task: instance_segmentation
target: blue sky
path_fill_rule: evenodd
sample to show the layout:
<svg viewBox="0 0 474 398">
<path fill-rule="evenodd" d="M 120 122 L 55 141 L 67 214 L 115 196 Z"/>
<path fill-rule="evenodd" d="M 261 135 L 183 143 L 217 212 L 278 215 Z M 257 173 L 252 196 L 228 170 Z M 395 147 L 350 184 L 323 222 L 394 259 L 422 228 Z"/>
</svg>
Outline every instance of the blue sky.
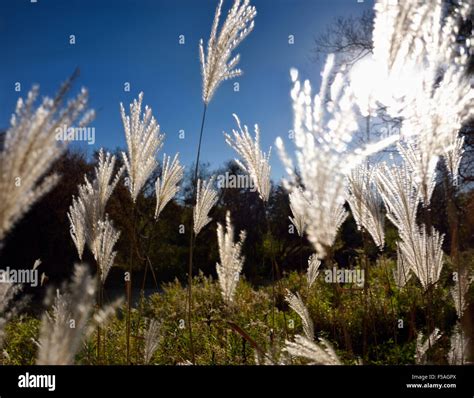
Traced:
<svg viewBox="0 0 474 398">
<path fill-rule="evenodd" d="M 41 94 L 52 96 L 60 84 L 79 66 L 81 73 L 75 92 L 83 85 L 89 89 L 91 106 L 98 114 L 92 125 L 95 129 L 96 141 L 94 147 L 84 143 L 76 144 L 90 153 L 101 146 L 111 149 L 126 146 L 119 111 L 119 103 L 129 104 L 142 90 L 145 94 L 144 103 L 150 105 L 166 137 L 163 151 L 169 154 L 179 153 L 184 164 L 189 165 L 194 161 L 202 111 L 200 67 L 198 53 L 198 39 L 208 40 L 217 0 L 36 0 L 1 0 L 0 5 L 0 50 L 3 55 L 0 65 L 0 128 L 6 128 L 19 95 L 24 96 L 33 84 L 39 84 Z M 229 132 L 235 125 L 231 113 L 237 113 L 243 123 L 253 126 L 256 122 L 260 125 L 262 145 L 266 152 L 277 136 L 285 136 L 292 125 L 289 70 L 292 66 L 298 68 L 302 77 L 310 79 L 316 89 L 319 85 L 321 64 L 312 59 L 313 38 L 337 16 L 359 15 L 364 9 L 373 8 L 373 1 L 341 0 L 253 0 L 257 13 L 255 29 L 238 48 L 244 75 L 235 80 L 240 83 L 240 92 L 233 92 L 233 81 L 222 83 L 209 107 L 201 158 L 217 168 L 235 155 L 225 143 L 222 132 Z M 272 155 L 273 178 L 279 179 L 284 173 L 275 151 Z M 23 85 L 20 93 L 13 91 L 16 81 Z M 288 45 L 288 35 L 295 35 L 295 45 Z M 124 82 L 131 82 L 131 92 L 124 92 Z M 76 36 L 76 45 L 68 44 L 71 33 Z M 179 35 L 185 35 L 185 45 L 179 45 Z M 177 135 L 184 129 L 186 138 L 182 141 Z M 233 1 L 224 0 L 224 9 L 228 9 Z"/>
</svg>

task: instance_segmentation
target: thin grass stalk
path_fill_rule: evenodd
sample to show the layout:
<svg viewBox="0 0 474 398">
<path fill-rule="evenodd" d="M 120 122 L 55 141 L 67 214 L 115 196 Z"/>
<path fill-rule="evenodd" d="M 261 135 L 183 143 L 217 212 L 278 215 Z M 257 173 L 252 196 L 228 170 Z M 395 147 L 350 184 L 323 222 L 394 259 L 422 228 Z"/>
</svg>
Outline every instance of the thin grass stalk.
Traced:
<svg viewBox="0 0 474 398">
<path fill-rule="evenodd" d="M 462 292 L 462 279 L 464 274 L 462 268 L 459 256 L 459 221 L 457 213 L 456 195 L 457 193 L 456 185 L 451 183 L 447 177 L 445 180 L 445 190 L 447 195 L 448 207 L 448 222 L 450 226 L 451 237 L 450 248 L 451 259 L 457 271 L 457 280 L 459 292 Z M 461 342 L 461 347 L 464 347 L 464 334 L 462 318 L 462 314 L 461 313 L 459 331 Z M 462 308 L 462 299 L 463 301 L 462 293 L 460 293 L 458 298 L 459 302 L 459 308 Z M 461 364 L 464 364 L 464 354 L 461 357 Z"/>
<path fill-rule="evenodd" d="M 98 285 L 97 296 L 97 306 L 99 311 L 101 310 L 102 306 L 102 289 L 101 274 L 101 270 L 99 265 L 97 263 L 97 281 Z M 100 350 L 101 346 L 101 331 L 100 324 L 98 324 L 97 327 L 97 363 L 100 364 L 101 362 Z"/>
<path fill-rule="evenodd" d="M 305 285 L 303 281 L 305 278 L 305 270 L 303 266 L 303 235 L 301 235 L 299 241 L 299 269 L 300 279 L 300 283 L 302 286 Z M 309 285 L 306 290 L 307 291 L 307 295 L 309 298 L 309 290 L 310 292 Z"/>
<path fill-rule="evenodd" d="M 145 289 L 148 267 L 150 267 L 154 278 L 156 283 L 156 278 L 153 272 L 152 266 L 149 260 L 149 255 L 151 247 L 151 244 L 154 240 L 156 236 L 156 225 L 158 221 L 157 221 L 151 225 L 153 225 L 153 229 L 151 233 L 148 238 L 148 242 L 144 257 L 142 257 L 137 248 L 137 255 L 140 261 L 143 261 L 145 269 L 144 274 L 142 281 L 140 293 L 138 320 L 136 327 L 136 336 L 139 336 L 140 332 L 140 325 L 142 320 L 143 314 L 145 295 Z M 138 362 L 140 359 L 140 355 L 137 346 L 136 353 L 136 358 Z M 140 337 L 144 339 L 146 337 L 142 336 Z"/>
<path fill-rule="evenodd" d="M 275 290 L 275 273 L 274 264 L 272 260 L 271 258 L 271 267 L 272 289 L 272 322 L 271 339 L 273 343 L 275 325 L 275 309 L 276 305 Z M 265 220 L 267 228 L 267 231 L 270 235 L 270 244 L 272 245 L 271 241 L 272 239 L 270 231 L 270 224 L 267 212 L 267 204 L 268 203 L 264 202 L 264 212 Z"/>
<path fill-rule="evenodd" d="M 131 322 L 131 312 L 132 290 L 132 273 L 134 254 L 134 250 L 136 227 L 136 206 L 134 202 L 132 202 L 132 237 L 130 245 L 130 250 L 129 271 L 127 285 L 127 308 L 126 331 L 126 356 L 127 364 L 130 364 L 130 344 Z"/>
<path fill-rule="evenodd" d="M 366 359 L 367 351 L 367 323 L 368 319 L 367 315 L 368 309 L 368 291 L 369 287 L 368 280 L 368 258 L 367 253 L 368 247 L 367 240 L 367 236 L 364 230 L 362 232 L 364 255 L 363 253 L 364 275 L 364 286 L 363 290 L 364 300 L 364 305 L 363 328 L 363 358 Z"/>
<path fill-rule="evenodd" d="M 397 317 L 398 312 L 395 309 L 395 307 L 393 303 L 393 294 L 391 294 L 393 290 L 391 285 L 390 278 L 388 271 L 388 267 L 387 265 L 385 256 L 382 254 L 380 257 L 382 260 L 384 272 L 387 282 L 388 287 L 390 294 L 389 293 L 390 299 L 390 305 L 393 317 L 394 317 L 393 327 L 394 339 L 395 344 L 397 344 L 397 329 L 395 325 L 396 325 Z"/>
<path fill-rule="evenodd" d="M 195 242 L 195 238 L 193 224 L 193 216 L 191 216 L 190 227 L 189 261 L 188 262 L 188 280 L 187 297 L 188 301 L 187 310 L 187 319 L 189 335 L 191 360 L 194 365 L 195 363 L 195 353 L 192 329 L 191 313 L 192 311 L 192 297 L 193 265 L 193 258 Z M 192 198 L 193 210 L 196 205 L 196 195 L 198 176 L 200 155 L 207 111 L 207 103 L 204 103 L 202 119 L 197 153 L 195 165 L 193 187 Z"/>
<path fill-rule="evenodd" d="M 426 310 L 426 318 L 427 336 L 430 336 L 432 330 L 434 330 L 434 324 L 433 315 L 431 307 L 433 302 L 433 294 L 432 289 L 433 291 L 434 286 L 432 283 L 424 293 L 425 302 Z M 428 343 L 429 351 L 431 348 L 431 342 L 429 338 L 428 339 Z"/>
</svg>

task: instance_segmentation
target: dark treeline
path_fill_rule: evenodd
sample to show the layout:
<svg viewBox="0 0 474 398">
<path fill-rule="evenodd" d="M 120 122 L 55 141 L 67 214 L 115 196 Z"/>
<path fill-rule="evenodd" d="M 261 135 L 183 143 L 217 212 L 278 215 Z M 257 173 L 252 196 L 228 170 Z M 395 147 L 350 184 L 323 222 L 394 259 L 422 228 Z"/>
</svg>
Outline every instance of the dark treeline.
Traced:
<svg viewBox="0 0 474 398">
<path fill-rule="evenodd" d="M 247 188 L 223 187 L 219 190 L 219 202 L 211 212 L 213 222 L 206 226 L 197 239 L 195 258 L 195 271 L 200 270 L 207 275 L 215 275 L 215 265 L 218 259 L 215 221 L 223 223 L 226 211 L 230 210 L 236 231 L 245 230 L 247 234 L 244 250 L 245 260 L 243 273 L 248 280 L 256 285 L 268 283 L 271 278 L 270 256 L 272 249 L 282 275 L 293 270 L 305 271 L 312 248 L 306 238 L 300 238 L 289 220 L 290 212 L 288 196 L 282 186 L 274 184 L 267 209 L 269 222 L 265 221 L 264 208 L 258 194 Z M 70 227 L 67 212 L 79 184 L 83 183 L 85 174 L 92 175 L 96 158 L 88 159 L 83 153 L 68 150 L 52 168 L 61 175 L 60 183 L 34 206 L 9 234 L 0 253 L 0 264 L 5 268 L 30 268 L 38 257 L 43 262 L 39 270 L 45 273 L 49 282 L 56 285 L 70 276 L 73 264 L 79 261 L 69 231 Z M 155 199 L 154 183 L 161 171 L 159 166 L 149 180 L 138 200 L 137 242 L 134 264 L 134 287 L 157 287 L 162 283 L 177 278 L 185 284 L 189 246 L 189 228 L 192 216 L 191 199 L 192 174 L 188 172 L 182 182 L 180 195 L 165 208 L 158 221 L 154 221 Z M 132 212 L 131 200 L 122 177 L 107 206 L 107 212 L 121 233 L 120 239 L 116 246 L 118 253 L 106 286 L 119 288 L 123 287 L 123 271 L 128 267 L 130 256 L 130 240 L 132 236 Z M 353 219 L 350 215 L 342 227 L 335 246 L 335 258 L 340 266 L 353 266 L 363 245 L 361 233 L 357 229 Z M 457 204 L 459 212 L 460 232 L 459 240 L 461 251 L 466 251 L 474 247 L 474 190 L 462 186 L 458 189 Z M 446 196 L 441 177 L 434 194 L 432 208 L 433 224 L 445 235 L 444 248 L 450 254 L 450 231 L 447 214 Z M 210 170 L 209 165 L 201 165 L 200 175 L 205 179 L 211 175 L 222 176 L 237 176 L 243 173 L 234 162 L 229 162 L 219 170 Z M 387 239 L 385 253 L 396 258 L 397 230 L 387 220 L 386 225 Z M 377 248 L 371 243 L 369 254 L 375 259 L 377 255 Z M 90 254 L 86 251 L 84 262 L 94 264 Z M 118 160 L 116 166 L 121 167 L 120 150 L 115 150 Z"/>
</svg>

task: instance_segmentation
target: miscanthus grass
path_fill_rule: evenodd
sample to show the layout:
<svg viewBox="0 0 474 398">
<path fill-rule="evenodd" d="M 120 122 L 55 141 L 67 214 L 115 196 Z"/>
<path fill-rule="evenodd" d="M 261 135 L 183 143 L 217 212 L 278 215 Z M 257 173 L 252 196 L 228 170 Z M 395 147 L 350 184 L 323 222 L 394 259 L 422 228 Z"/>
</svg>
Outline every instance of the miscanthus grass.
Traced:
<svg viewBox="0 0 474 398">
<path fill-rule="evenodd" d="M 127 153 L 123 152 L 122 155 L 126 170 L 126 177 L 125 181 L 131 196 L 132 202 L 132 217 L 133 229 L 132 238 L 130 244 L 130 258 L 127 282 L 127 328 L 126 332 L 127 348 L 127 362 L 130 362 L 130 325 L 132 277 L 134 254 L 136 247 L 136 223 L 135 216 L 137 200 L 140 192 L 143 188 L 147 180 L 156 168 L 158 164 L 156 157 L 163 144 L 164 135 L 160 133 L 160 127 L 157 121 L 153 115 L 151 107 L 146 106 L 142 114 L 143 92 L 140 92 L 139 97 L 130 104 L 129 109 L 130 115 L 126 114 L 125 109 L 122 103 L 120 105 L 120 110 L 128 149 Z"/>
<path fill-rule="evenodd" d="M 74 198 L 67 214 L 70 222 L 70 233 L 77 250 L 79 258 L 81 261 L 86 244 L 92 254 L 96 263 L 99 286 L 97 290 L 97 304 L 100 309 L 102 303 L 103 291 L 105 282 L 117 254 L 114 247 L 120 236 L 120 232 L 115 229 L 112 221 L 105 212 L 106 205 L 123 172 L 123 166 L 115 173 L 116 157 L 109 153 L 105 154 L 101 148 L 98 157 L 98 163 L 95 169 L 95 176 L 91 183 L 85 175 L 84 182 L 78 188 L 79 192 L 78 196 Z M 100 357 L 100 326 L 97 330 L 97 356 Z"/>
<path fill-rule="evenodd" d="M 302 195 L 295 196 L 292 204 L 293 210 L 306 220 L 306 232 L 319 257 L 324 258 L 334 243 L 338 231 L 348 214 L 344 207 L 346 200 L 346 181 L 352 170 L 370 155 L 382 149 L 396 140 L 396 136 L 389 137 L 376 143 L 352 150 L 349 146 L 357 126 L 353 92 L 344 82 L 344 73 L 335 70 L 334 55 L 329 55 L 323 71 L 320 93 L 313 97 L 310 81 L 306 81 L 302 84 L 298 79 L 298 71 L 291 70 L 293 85 L 291 96 L 293 102 L 296 168 L 292 159 L 287 153 L 282 139 L 278 137 L 276 144 L 288 177 L 284 182 L 290 193 L 302 189 Z"/>
<path fill-rule="evenodd" d="M 314 342 L 314 327 L 307 308 L 299 295 L 295 295 L 288 291 L 287 294 L 286 299 L 291 309 L 297 313 L 301 319 L 303 326 L 304 335 L 296 335 L 293 341 L 287 340 L 283 351 L 294 357 L 299 357 L 309 361 L 309 364 L 330 365 L 340 365 L 341 363 L 332 345 L 326 340 L 322 338 L 319 339 L 319 344 Z"/>
<path fill-rule="evenodd" d="M 240 232 L 238 241 L 234 243 L 234 228 L 231 222 L 230 216 L 230 212 L 226 212 L 226 224 L 225 228 L 219 223 L 217 227 L 217 235 L 220 263 L 215 264 L 222 297 L 226 305 L 230 306 L 233 302 L 236 288 L 240 278 L 240 276 L 245 258 L 242 254 L 242 247 L 246 235 L 244 231 Z"/>
<path fill-rule="evenodd" d="M 171 156 L 164 155 L 161 176 L 157 178 L 155 185 L 156 202 L 155 215 L 155 220 L 157 220 L 160 214 L 166 206 L 176 195 L 180 190 L 179 184 L 183 177 L 184 173 L 184 167 L 180 164 L 177 153 L 171 162 Z"/>
<path fill-rule="evenodd" d="M 289 192 L 290 220 L 301 239 L 307 237 L 315 252 L 308 259 L 304 286 L 306 294 L 286 292 L 286 303 L 301 318 L 302 332 L 263 349 L 241 327 L 238 333 L 254 346 L 257 363 L 287 363 L 297 361 L 313 364 L 340 364 L 341 360 L 328 340 L 318 339 L 310 312 L 303 299 L 320 286 L 316 283 L 323 259 L 329 264 L 336 260 L 333 251 L 339 230 L 351 211 L 358 228 L 367 232 L 381 251 L 385 245 L 385 218 L 398 229 L 397 262 L 392 274 L 400 294 L 415 294 L 418 288 L 425 302 L 426 328 L 418 333 L 414 361 L 419 364 L 428 363 L 430 350 L 444 333 L 437 328 L 439 317 L 432 315 L 433 291 L 441 283 L 445 257 L 442 247 L 444 236 L 433 227 L 429 213 L 440 161 L 444 162 L 447 172 L 446 185 L 456 186 L 464 150 L 464 138 L 459 135 L 460 127 L 473 116 L 473 89 L 465 70 L 472 53 L 472 40 L 460 36 L 459 25 L 472 14 L 472 2 L 458 1 L 447 14 L 443 0 L 426 2 L 377 0 L 373 36 L 373 54 L 361 60 L 357 74 L 340 68 L 335 55 L 329 55 L 323 71 L 319 93 L 313 96 L 310 81 L 300 81 L 297 70 L 291 70 L 295 156 L 290 158 L 281 138 L 276 143 L 288 176 L 284 183 Z M 127 144 L 127 152 L 122 153 L 124 168 L 117 171 L 115 156 L 100 150 L 93 178 L 85 177 L 69 209 L 70 233 L 80 260 L 88 249 L 97 265 L 97 278 L 92 277 L 85 266 L 76 266 L 72 282 L 54 297 L 51 309 L 43 314 L 38 341 L 37 364 L 72 364 L 83 342 L 97 329 L 99 360 L 100 325 L 115 306 L 102 307 L 102 289 L 117 254 L 114 247 L 121 235 L 104 209 L 123 173 L 132 204 L 133 224 L 128 281 L 128 307 L 126 323 L 127 363 L 130 363 L 131 279 L 136 240 L 135 211 L 147 181 L 158 166 L 157 156 L 164 138 L 150 107 L 142 110 L 143 96 L 141 92 L 130 106 L 128 115 L 121 103 L 120 108 Z M 92 112 L 87 112 L 87 94 L 85 90 L 65 104 L 69 80 L 54 99 L 46 98 L 35 107 L 39 89 L 33 88 L 26 100 L 19 100 L 0 154 L 0 242 L 36 201 L 57 183 L 58 175 L 46 176 L 49 169 L 64 151 L 65 145 L 57 140 L 57 128 L 64 125 L 81 127 L 91 120 Z M 242 75 L 235 50 L 254 28 L 255 9 L 248 0 L 235 0 L 221 25 L 224 1 L 219 1 L 207 46 L 201 39 L 199 46 L 202 80 L 203 112 L 194 172 L 186 305 L 190 360 L 180 359 L 182 364 L 196 364 L 191 316 L 192 312 L 193 252 L 196 238 L 212 221 L 210 213 L 218 199 L 213 177 L 206 181 L 199 177 L 199 163 L 207 109 L 223 81 Z M 234 115 L 238 127 L 224 138 L 238 155 L 237 163 L 250 177 L 266 209 L 271 195 L 270 151 L 262 151 L 258 124 L 253 133 Z M 236 288 L 242 275 L 244 232 L 237 237 L 228 212 L 224 224 L 216 226 L 219 258 L 216 265 L 218 289 L 226 311 L 236 304 Z M 458 268 L 457 281 L 450 289 L 457 318 L 450 336 L 449 364 L 462 364 L 466 361 L 469 339 L 462 327 L 467 311 L 471 273 L 454 261 Z M 400 133 L 363 146 L 354 145 L 353 136 L 358 132 L 360 116 L 372 116 L 375 106 L 382 106 L 390 116 L 400 121 Z M 185 170 L 177 158 L 164 155 L 161 174 L 154 184 L 156 203 L 153 216 L 158 220 L 167 204 L 178 194 Z M 161 319 L 145 321 L 143 363 L 151 363 L 164 337 Z M 11 318 L 10 303 L 20 286 L 2 282 L 0 286 L 0 345 L 6 322 Z M 374 164 L 369 156 L 395 143 L 397 159 Z M 273 314 L 275 310 L 275 296 L 273 291 Z M 276 263 L 272 257 L 272 272 Z"/>
<path fill-rule="evenodd" d="M 66 148 L 65 143 L 57 140 L 58 130 L 64 127 L 81 127 L 86 125 L 94 118 L 94 112 L 87 110 L 88 91 L 83 88 L 77 96 L 64 104 L 66 95 L 72 85 L 73 75 L 60 89 L 54 98 L 44 97 L 39 106 L 35 106 L 39 93 L 39 89 L 36 85 L 28 94 L 26 99 L 18 99 L 15 112 L 11 117 L 10 126 L 6 132 L 3 149 L 0 153 L 0 246 L 7 233 L 31 207 L 34 203 L 48 192 L 58 183 L 60 176 L 54 173 L 44 177 L 55 161 L 59 158 Z"/>
<path fill-rule="evenodd" d="M 254 19 L 256 15 L 256 8 L 250 4 L 250 0 L 234 0 L 234 4 L 228 12 L 224 23 L 219 28 L 219 23 L 222 10 L 223 0 L 219 0 L 215 14 L 206 53 L 202 38 L 199 44 L 199 54 L 201 66 L 203 111 L 195 164 L 192 197 L 193 212 L 197 205 L 197 198 L 199 175 L 199 165 L 202 142 L 208 106 L 221 82 L 240 76 L 244 72 L 240 69 L 236 68 L 240 60 L 239 54 L 232 57 L 233 52 L 254 28 Z M 190 351 L 193 364 L 195 361 L 195 357 L 191 322 L 192 300 L 192 283 L 195 225 L 196 220 L 194 216 L 194 224 L 190 232 L 190 241 L 188 271 L 188 325 L 190 340 Z"/>
<path fill-rule="evenodd" d="M 81 347 L 85 339 L 92 334 L 97 325 L 104 323 L 115 311 L 118 303 L 106 307 L 94 312 L 96 288 L 96 283 L 85 265 L 76 265 L 71 283 L 61 292 L 57 289 L 51 309 L 43 315 L 39 337 L 37 341 L 38 349 L 36 364 L 41 365 L 69 365 L 74 363 L 75 356 Z"/>
<path fill-rule="evenodd" d="M 225 139 L 228 145 L 236 151 L 240 158 L 235 160 L 239 167 L 250 176 L 257 190 L 262 201 L 266 204 L 269 200 L 271 185 L 270 181 L 271 169 L 270 163 L 271 147 L 266 155 L 260 148 L 260 130 L 258 124 L 254 125 L 255 137 L 253 140 L 246 125 L 242 125 L 238 116 L 234 114 L 235 119 L 238 127 L 238 131 L 233 129 L 231 135 L 224 133 Z"/>
</svg>

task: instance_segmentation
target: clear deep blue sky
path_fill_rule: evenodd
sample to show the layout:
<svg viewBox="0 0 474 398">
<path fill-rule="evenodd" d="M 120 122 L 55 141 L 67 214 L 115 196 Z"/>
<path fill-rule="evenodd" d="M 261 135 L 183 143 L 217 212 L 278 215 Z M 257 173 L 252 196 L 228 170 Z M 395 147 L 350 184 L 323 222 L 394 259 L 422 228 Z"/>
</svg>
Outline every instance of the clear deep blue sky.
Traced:
<svg viewBox="0 0 474 398">
<path fill-rule="evenodd" d="M 0 52 L 3 56 L 0 62 L 0 128 L 7 127 L 18 96 L 25 96 L 32 84 L 39 84 L 41 94 L 52 96 L 60 84 L 79 66 L 81 73 L 75 92 L 83 85 L 90 90 L 90 106 L 98 112 L 92 124 L 96 132 L 96 145 L 78 144 L 90 153 L 101 146 L 111 149 L 126 146 L 119 111 L 119 103 L 129 104 L 142 90 L 145 94 L 144 103 L 150 105 L 166 137 L 164 151 L 169 154 L 179 153 L 186 166 L 193 162 L 202 113 L 201 84 L 198 45 L 200 37 L 207 41 L 218 0 L 66 0 L 0 0 Z M 260 124 L 263 149 L 273 146 L 276 136 L 285 136 L 292 125 L 289 70 L 293 66 L 300 70 L 300 76 L 311 79 L 314 89 L 319 88 L 321 64 L 312 60 L 313 39 L 337 16 L 359 15 L 364 9 L 373 8 L 373 0 L 339 0 L 253 0 L 257 13 L 255 29 L 238 48 L 244 75 L 236 80 L 240 83 L 240 92 L 234 93 L 232 81 L 223 83 L 210 104 L 201 157 L 215 168 L 234 157 L 233 151 L 225 144 L 222 133 L 234 127 L 233 113 L 237 113 L 243 122 L 251 126 L 256 123 Z M 272 155 L 273 178 L 278 179 L 284 174 L 275 151 Z M 22 93 L 14 92 L 14 82 L 22 82 Z M 124 82 L 131 82 L 131 92 L 123 92 Z M 179 45 L 178 35 L 185 35 L 186 45 Z M 76 45 L 69 45 L 70 34 L 76 35 Z M 295 35 L 295 45 L 288 45 L 289 34 Z M 185 129 L 186 139 L 180 140 L 177 133 Z M 224 0 L 224 9 L 228 10 L 233 0 Z"/>
</svg>

